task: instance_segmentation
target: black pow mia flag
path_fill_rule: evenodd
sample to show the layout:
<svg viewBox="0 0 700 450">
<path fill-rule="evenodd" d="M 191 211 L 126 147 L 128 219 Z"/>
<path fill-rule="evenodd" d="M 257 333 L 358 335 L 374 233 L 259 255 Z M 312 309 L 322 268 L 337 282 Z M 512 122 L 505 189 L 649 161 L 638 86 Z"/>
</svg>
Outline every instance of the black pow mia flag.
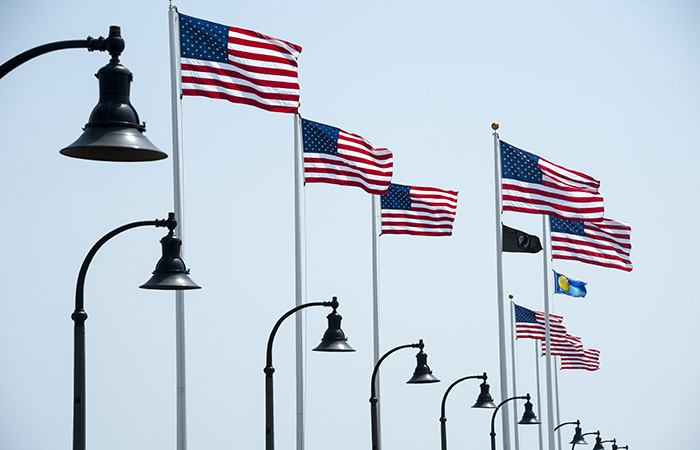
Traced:
<svg viewBox="0 0 700 450">
<path fill-rule="evenodd" d="M 537 253 L 542 250 L 541 243 L 539 237 L 525 233 L 521 231 L 502 225 L 503 241 L 503 252 L 516 252 Z"/>
</svg>

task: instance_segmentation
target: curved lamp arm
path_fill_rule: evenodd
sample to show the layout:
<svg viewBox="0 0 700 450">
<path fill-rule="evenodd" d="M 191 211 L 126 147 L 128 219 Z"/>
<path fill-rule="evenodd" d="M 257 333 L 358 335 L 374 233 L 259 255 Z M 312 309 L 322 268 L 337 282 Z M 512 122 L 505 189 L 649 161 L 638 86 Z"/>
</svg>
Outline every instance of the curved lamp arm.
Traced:
<svg viewBox="0 0 700 450">
<path fill-rule="evenodd" d="M 560 424 L 553 429 L 553 431 L 556 431 L 563 426 L 568 425 L 576 425 L 578 428 L 580 425 L 580 421 L 578 420 L 574 422 L 567 422 Z"/>
<path fill-rule="evenodd" d="M 506 403 L 513 400 L 520 399 L 530 401 L 530 395 L 528 394 L 525 396 L 518 396 L 509 398 L 505 400 L 498 404 L 492 416 L 491 425 L 491 434 L 490 432 L 491 440 L 491 446 L 492 450 L 496 450 L 496 446 L 495 435 L 496 437 L 495 428 L 495 420 L 497 413 L 502 406 Z"/>
<path fill-rule="evenodd" d="M 101 36 L 96 39 L 91 37 L 81 40 L 58 41 L 38 46 L 24 52 L 12 58 L 0 66 L 0 79 L 20 65 L 34 58 L 47 53 L 63 49 L 78 48 L 85 48 L 89 51 L 108 51 L 114 57 L 120 55 L 125 46 L 124 41 L 121 37 L 120 32 L 120 27 L 116 26 L 111 26 L 109 35 L 106 39 Z"/>
</svg>

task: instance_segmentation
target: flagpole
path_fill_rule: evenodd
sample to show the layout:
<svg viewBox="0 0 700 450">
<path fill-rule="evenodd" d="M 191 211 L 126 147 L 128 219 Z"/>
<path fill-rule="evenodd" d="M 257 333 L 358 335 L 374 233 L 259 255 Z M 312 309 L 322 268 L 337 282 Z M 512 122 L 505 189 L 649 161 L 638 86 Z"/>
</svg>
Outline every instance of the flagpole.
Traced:
<svg viewBox="0 0 700 450">
<path fill-rule="evenodd" d="M 542 400 L 540 383 L 540 367 L 541 347 L 540 340 L 534 340 L 535 346 L 536 379 L 537 399 L 537 416 L 542 418 L 542 408 L 541 410 Z M 538 425 L 539 445 L 539 450 L 543 450 L 543 427 Z"/>
<path fill-rule="evenodd" d="M 543 256 L 544 308 L 545 317 L 546 377 L 547 399 L 547 427 L 548 449 L 555 450 L 555 442 L 553 429 L 556 425 L 554 422 L 554 411 L 552 387 L 552 372 L 550 326 L 550 301 L 549 286 L 550 288 L 549 275 L 550 271 L 549 264 L 551 257 L 551 241 L 548 215 L 542 215 L 544 249 Z"/>
<path fill-rule="evenodd" d="M 379 332 L 379 240 L 381 225 L 381 213 L 379 195 L 372 195 L 372 200 L 371 204 L 372 212 L 372 270 L 373 304 L 373 365 L 376 366 L 380 357 Z M 377 442 L 378 446 L 377 450 L 381 450 L 381 412 L 377 403 L 376 427 L 377 431 Z M 380 387 L 379 374 L 377 371 L 375 387 L 377 397 L 380 396 L 379 391 Z"/>
<path fill-rule="evenodd" d="M 305 287 L 305 226 L 303 213 L 304 209 L 304 186 L 303 155 L 299 144 L 300 136 L 300 114 L 294 114 L 294 143 L 295 157 L 294 161 L 295 179 L 294 197 L 295 201 L 295 306 L 299 306 L 305 303 L 306 292 Z M 304 450 L 305 442 L 305 381 L 304 372 L 305 368 L 304 333 L 305 316 L 301 314 L 295 314 L 296 330 L 296 450 Z"/>
<path fill-rule="evenodd" d="M 511 359 L 512 367 L 512 382 L 513 392 L 518 392 L 517 381 L 516 347 L 515 342 L 516 342 L 515 327 L 511 326 L 511 352 L 512 360 Z M 511 325 L 515 322 L 515 314 L 513 304 L 513 294 L 509 295 L 510 303 L 510 309 Z M 514 434 L 515 450 L 519 450 L 520 446 L 518 426 L 514 427 Z M 518 415 L 517 405 L 513 405 L 513 413 L 516 418 Z"/>
<path fill-rule="evenodd" d="M 499 339 L 500 381 L 500 394 L 503 399 L 509 398 L 508 391 L 508 378 L 507 355 L 506 347 L 507 345 L 503 288 L 502 252 L 503 248 L 502 229 L 502 223 L 501 219 L 502 211 L 501 179 L 500 142 L 498 132 L 499 124 L 494 122 L 491 126 L 493 130 L 494 141 L 495 195 L 496 206 L 495 211 L 496 239 L 497 291 L 498 313 Z M 503 408 L 501 416 L 502 420 L 502 430 L 504 446 L 504 450 L 510 450 L 510 429 L 512 425 L 510 419 L 510 405 L 506 404 Z"/>
<path fill-rule="evenodd" d="M 169 33 L 171 77 L 172 136 L 173 152 L 174 213 L 178 224 L 178 234 L 184 242 L 184 223 L 183 186 L 182 182 L 183 178 L 182 152 L 180 134 L 181 110 L 180 59 L 179 24 L 179 15 L 176 7 L 170 4 L 169 9 Z M 175 291 L 176 305 L 176 371 L 177 395 L 176 406 L 177 413 L 176 438 L 177 450 L 186 450 L 187 446 L 186 419 L 186 379 L 184 320 L 184 291 Z"/>
<path fill-rule="evenodd" d="M 557 367 L 557 361 L 558 359 L 555 355 L 554 360 L 554 378 L 555 386 L 556 408 L 556 422 L 561 423 L 560 411 L 559 396 L 559 377 L 558 375 L 559 371 Z M 561 429 L 557 430 L 557 436 L 558 446 L 559 450 L 562 450 L 562 446 Z"/>
</svg>

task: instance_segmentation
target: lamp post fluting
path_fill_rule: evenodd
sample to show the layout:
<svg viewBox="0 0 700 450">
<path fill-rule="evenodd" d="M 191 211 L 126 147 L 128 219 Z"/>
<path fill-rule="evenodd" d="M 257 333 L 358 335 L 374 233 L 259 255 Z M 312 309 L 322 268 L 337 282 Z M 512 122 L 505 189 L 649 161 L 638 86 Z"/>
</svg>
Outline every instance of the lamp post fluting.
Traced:
<svg viewBox="0 0 700 450">
<path fill-rule="evenodd" d="M 312 302 L 303 304 L 291 309 L 278 319 L 272 330 L 268 339 L 266 358 L 266 365 L 263 370 L 265 374 L 265 440 L 266 450 L 274 450 L 274 410 L 273 375 L 275 370 L 272 364 L 272 349 L 275 336 L 279 328 L 285 319 L 297 312 L 303 309 L 316 306 L 331 307 L 333 308 L 332 312 L 327 316 L 328 322 L 328 327 L 319 345 L 313 349 L 314 351 L 337 352 L 352 352 L 356 351 L 348 344 L 344 333 L 340 327 L 342 317 L 336 312 L 339 305 L 336 297 L 333 297 L 332 301 Z"/>
<path fill-rule="evenodd" d="M 529 393 L 524 396 L 515 396 L 502 401 L 496 408 L 492 416 L 490 438 L 491 436 L 491 449 L 496 450 L 496 446 L 495 419 L 498 411 L 504 404 L 510 401 L 519 399 L 526 400 L 524 413 L 522 418 L 517 424 L 535 424 L 539 425 L 540 423 L 533 411 L 533 406 L 530 400 L 531 398 Z"/>
<path fill-rule="evenodd" d="M 433 376 L 431 371 L 427 364 L 427 354 L 423 352 L 424 344 L 421 338 L 418 343 L 407 344 L 396 347 L 385 353 L 377 362 L 374 367 L 371 379 L 371 396 L 369 400 L 371 407 L 371 422 L 372 450 L 379 450 L 381 446 L 379 436 L 378 405 L 376 379 L 380 365 L 391 354 L 399 350 L 407 348 L 418 348 L 420 352 L 416 355 L 417 361 L 417 365 L 412 377 L 406 382 L 409 384 L 418 384 L 439 382 L 440 380 Z"/>
<path fill-rule="evenodd" d="M 161 241 L 163 254 L 157 265 L 150 280 L 140 287 L 146 289 L 173 290 L 196 289 L 200 288 L 189 277 L 184 263 L 180 257 L 181 240 L 174 235 L 174 230 L 177 225 L 174 213 L 170 213 L 168 219 L 134 222 L 115 229 L 101 238 L 90 250 L 81 265 L 76 286 L 75 309 L 71 316 L 74 323 L 74 378 L 73 433 L 73 450 L 84 450 L 86 445 L 85 440 L 86 433 L 85 364 L 85 322 L 88 316 L 84 308 L 84 285 L 87 272 L 90 264 L 99 249 L 109 240 L 121 233 L 134 228 L 146 226 L 167 227 L 169 232 Z"/>
<path fill-rule="evenodd" d="M 484 380 L 480 386 L 481 390 L 476 402 L 472 407 L 475 408 L 494 408 L 497 406 L 493 403 L 493 399 L 489 392 L 489 386 L 486 381 L 487 379 L 487 375 L 485 371 L 482 375 L 467 376 L 459 379 L 454 382 L 448 387 L 443 396 L 441 404 L 441 415 L 440 419 L 441 427 L 441 450 L 447 450 L 447 445 L 446 422 L 447 421 L 445 408 L 448 395 L 453 388 L 458 384 L 469 379 L 479 379 Z"/>
</svg>

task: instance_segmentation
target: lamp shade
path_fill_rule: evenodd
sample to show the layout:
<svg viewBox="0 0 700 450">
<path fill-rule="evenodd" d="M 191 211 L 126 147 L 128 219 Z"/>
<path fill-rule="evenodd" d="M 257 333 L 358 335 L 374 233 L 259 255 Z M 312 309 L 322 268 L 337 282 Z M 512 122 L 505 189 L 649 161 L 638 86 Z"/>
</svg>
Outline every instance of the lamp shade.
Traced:
<svg viewBox="0 0 700 450">
<path fill-rule="evenodd" d="M 582 430 L 578 425 L 575 430 L 575 432 L 574 436 L 569 444 L 583 445 L 587 445 L 587 442 L 586 442 L 582 433 Z"/>
<path fill-rule="evenodd" d="M 440 380 L 435 377 L 427 364 L 427 354 L 421 349 L 416 356 L 417 360 L 417 365 L 411 378 L 411 379 L 406 382 L 412 384 L 423 383 L 430 383 L 439 382 Z"/>
<path fill-rule="evenodd" d="M 523 414 L 522 419 L 517 424 L 541 424 L 533 410 L 533 406 L 529 399 L 529 394 L 528 399 L 525 405 L 525 410 Z"/>
<path fill-rule="evenodd" d="M 327 316 L 328 322 L 328 327 L 324 334 L 320 344 L 312 350 L 314 351 L 337 352 L 354 352 L 355 350 L 347 343 L 347 339 L 344 332 L 340 327 L 342 317 L 335 309 Z"/>
<path fill-rule="evenodd" d="M 184 290 L 199 289 L 200 287 L 190 279 L 189 272 L 180 256 L 180 249 L 183 242 L 173 234 L 172 229 L 166 236 L 161 239 L 162 251 L 162 256 L 158 262 L 151 278 L 139 287 L 144 289 L 167 290 Z"/>
<path fill-rule="evenodd" d="M 496 408 L 495 404 L 492 397 L 489 392 L 490 388 L 489 384 L 485 380 L 480 386 L 481 391 L 474 405 L 471 406 L 474 408 Z"/>
<path fill-rule="evenodd" d="M 110 62 L 99 70 L 96 76 L 99 80 L 99 100 L 92 112 L 81 136 L 74 142 L 60 151 L 62 155 L 83 159 L 106 161 L 122 161 L 126 162 L 159 160 L 167 158 L 167 154 L 161 151 L 144 136 L 145 123 L 140 123 L 138 115 L 130 102 L 130 86 L 133 76 L 128 69 L 119 63 L 118 55 L 121 50 L 117 49 L 112 55 Z M 118 42 L 121 38 L 119 27 L 112 26 L 110 30 L 110 42 Z"/>
<path fill-rule="evenodd" d="M 601 439 L 599 435 L 596 438 L 596 442 L 593 448 L 593 450 L 605 450 L 605 449 L 602 443 L 602 437 Z"/>
</svg>

